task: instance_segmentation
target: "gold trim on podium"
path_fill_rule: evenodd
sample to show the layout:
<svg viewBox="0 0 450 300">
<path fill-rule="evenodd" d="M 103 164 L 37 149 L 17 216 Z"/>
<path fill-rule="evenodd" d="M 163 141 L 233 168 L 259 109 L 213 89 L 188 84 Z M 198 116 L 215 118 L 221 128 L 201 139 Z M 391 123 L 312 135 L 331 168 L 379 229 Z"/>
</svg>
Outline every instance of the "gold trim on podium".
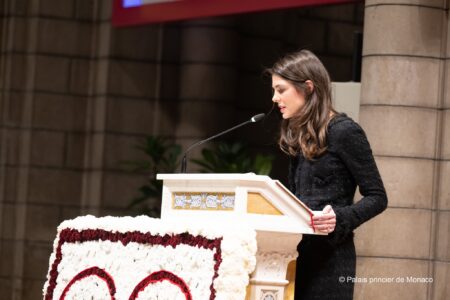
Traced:
<svg viewBox="0 0 450 300">
<path fill-rule="evenodd" d="M 295 283 L 296 267 L 296 260 L 292 260 L 288 265 L 286 276 L 286 280 L 290 281 L 289 282 L 287 286 L 285 288 L 284 300 L 294 300 Z"/>
<path fill-rule="evenodd" d="M 248 193 L 247 202 L 247 212 L 250 213 L 258 214 L 271 215 L 283 215 L 280 211 L 267 200 L 264 196 L 257 192 L 250 192 Z"/>
</svg>

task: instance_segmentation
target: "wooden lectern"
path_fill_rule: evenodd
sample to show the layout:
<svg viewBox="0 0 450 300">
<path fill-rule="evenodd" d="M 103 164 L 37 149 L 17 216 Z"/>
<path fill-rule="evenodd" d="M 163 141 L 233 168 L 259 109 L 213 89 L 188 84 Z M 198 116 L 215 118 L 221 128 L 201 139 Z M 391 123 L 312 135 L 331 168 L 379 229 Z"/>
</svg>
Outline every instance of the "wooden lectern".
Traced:
<svg viewBox="0 0 450 300">
<path fill-rule="evenodd" d="M 296 248 L 301 239 L 303 234 L 315 234 L 313 230 L 309 225 L 313 212 L 277 180 L 273 180 L 269 177 L 248 173 L 246 174 L 158 174 L 157 179 L 163 180 L 163 190 L 161 214 L 161 220 L 176 219 L 182 222 L 201 222 L 207 224 L 211 222 L 244 222 L 254 228 L 257 233 L 257 266 L 251 277 L 246 299 L 280 300 L 293 299 L 293 291 L 295 276 L 295 260 L 297 256 Z"/>
</svg>

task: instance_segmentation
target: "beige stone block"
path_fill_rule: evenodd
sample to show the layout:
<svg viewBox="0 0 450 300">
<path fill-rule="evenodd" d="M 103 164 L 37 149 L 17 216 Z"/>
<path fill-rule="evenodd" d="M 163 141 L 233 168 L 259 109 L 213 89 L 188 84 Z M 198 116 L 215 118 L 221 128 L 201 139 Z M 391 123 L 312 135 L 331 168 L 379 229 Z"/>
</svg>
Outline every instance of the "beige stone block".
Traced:
<svg viewBox="0 0 450 300">
<path fill-rule="evenodd" d="M 367 281 L 367 283 L 357 283 L 355 286 L 354 300 L 373 299 L 381 300 L 404 299 L 410 299 L 419 300 L 427 298 L 427 290 L 430 286 L 430 283 L 416 283 L 410 281 L 416 278 L 428 278 L 432 277 L 428 274 L 429 262 L 425 260 L 412 260 L 406 259 L 384 258 L 358 257 L 357 262 L 357 268 L 356 275 L 358 279 Z"/>
<path fill-rule="evenodd" d="M 70 18 L 73 16 L 73 12 L 74 4 L 75 0 L 67 0 L 63 1 L 57 0 L 41 0 L 39 3 L 39 10 L 40 14 L 47 17 L 47 16 L 52 17 Z M 84 2 L 91 2 L 89 1 L 81 1 Z"/>
<path fill-rule="evenodd" d="M 90 91 L 90 85 L 92 85 L 93 76 L 90 73 L 94 74 L 94 70 L 91 70 L 91 64 L 89 60 L 85 59 L 73 59 L 70 68 L 70 76 L 69 91 L 71 94 L 84 95 L 88 95 Z"/>
<path fill-rule="evenodd" d="M 6 202 L 10 202 L 12 203 L 14 202 L 16 198 L 17 188 L 17 182 L 18 167 L 8 167 L 4 167 L 5 172 L 4 179 L 5 180 L 4 184 L 4 198 Z"/>
<path fill-rule="evenodd" d="M 57 226 L 61 223 L 60 214 L 60 209 L 58 206 L 50 205 L 29 205 L 26 209 L 26 239 L 30 241 L 53 241 L 56 235 L 57 230 Z"/>
<path fill-rule="evenodd" d="M 111 32 L 111 55 L 120 58 L 124 58 L 156 61 L 158 59 L 157 55 L 159 42 L 158 39 L 160 25 L 148 25 L 146 26 L 113 28 Z"/>
<path fill-rule="evenodd" d="M 241 65 L 239 70 L 245 71 L 252 72 L 259 74 L 263 72 L 266 68 L 271 67 L 276 60 L 280 57 L 283 52 L 283 44 L 281 41 L 272 39 L 267 39 L 256 37 L 249 37 L 241 38 L 240 45 L 241 43 L 240 59 Z M 262 48 L 265 51 L 261 51 Z"/>
<path fill-rule="evenodd" d="M 100 8 L 98 12 L 99 14 L 99 19 L 101 20 L 110 22 L 112 11 L 112 3 L 114 2 L 107 0 L 104 0 L 100 1 Z"/>
<path fill-rule="evenodd" d="M 40 169 L 30 169 L 29 188 L 29 201 L 34 203 L 51 204 L 55 204 L 78 205 L 80 200 L 81 187 L 82 183 L 82 176 L 80 172 L 60 169 L 46 169 L 42 168 Z"/>
<path fill-rule="evenodd" d="M 8 107 L 7 111 L 6 108 L 4 112 L 6 114 L 5 119 L 6 117 L 5 122 L 9 125 L 17 125 L 15 126 L 22 124 L 23 112 L 25 101 L 26 94 L 23 92 L 10 92 L 8 97 L 4 97 L 5 102 L 8 101 Z"/>
<path fill-rule="evenodd" d="M 411 6 L 412 5 L 421 5 L 431 7 L 440 8 L 444 8 L 445 6 L 445 0 L 396 0 L 395 3 L 396 4 L 400 6 L 405 5 Z M 390 5 L 394 4 L 392 0 L 366 0 L 365 2 L 366 6 L 387 4 Z"/>
<path fill-rule="evenodd" d="M 156 102 L 143 99 L 133 99 L 115 98 L 109 97 L 107 105 L 107 120 L 106 125 L 108 130 L 125 133 L 133 133 L 148 134 L 152 133 L 153 126 L 155 115 L 158 112 L 154 110 Z"/>
<path fill-rule="evenodd" d="M 2 204 L 2 211 L 0 215 L 1 216 L 0 225 L 1 225 L 0 230 L 1 230 L 0 235 L 2 239 L 3 240 L 14 239 L 15 232 L 17 224 L 16 223 L 16 216 L 15 214 L 16 210 L 16 206 L 11 204 Z M 10 199 L 6 199 L 10 201 L 12 200 Z"/>
<path fill-rule="evenodd" d="M 15 247 L 16 243 L 15 241 L 11 241 L 3 240 L 2 238 L 2 242 L 0 244 L 0 255 L 1 259 L 0 270 L 0 276 L 4 278 L 10 276 L 12 272 L 14 265 L 13 266 L 14 261 Z"/>
<path fill-rule="evenodd" d="M 217 28 L 213 27 L 209 28 L 203 27 L 186 27 L 182 29 L 181 40 L 181 62 L 195 63 L 206 62 L 232 63 L 236 62 L 237 54 L 238 36 L 235 30 L 224 28 Z"/>
<path fill-rule="evenodd" d="M 40 91 L 63 92 L 61 93 L 67 92 L 68 88 L 68 82 L 70 59 L 61 57 L 50 56 L 36 55 L 36 65 L 35 88 Z"/>
<path fill-rule="evenodd" d="M 233 101 L 236 95 L 236 82 L 237 72 L 233 67 L 201 64 L 188 64 L 180 67 L 180 88 L 179 95 L 180 99 L 189 99 L 217 101 L 218 100 Z"/>
<path fill-rule="evenodd" d="M 442 111 L 442 126 L 442 137 L 441 141 L 442 143 L 441 158 L 446 160 L 450 160 L 450 109 L 445 109 L 447 110 Z"/>
<path fill-rule="evenodd" d="M 433 300 L 447 300 L 450 295 L 450 288 L 448 282 L 450 282 L 450 262 L 444 262 L 434 261 L 434 275 L 433 279 L 434 279 L 432 297 Z"/>
<path fill-rule="evenodd" d="M 367 134 L 370 143 L 373 151 L 377 155 L 397 156 L 423 158 L 434 158 L 435 154 L 436 124 L 437 110 L 406 107 L 384 106 L 361 106 L 360 113 L 360 123 Z"/>
<path fill-rule="evenodd" d="M 26 267 L 24 269 L 24 276 L 27 278 L 45 278 L 47 271 L 49 267 L 49 259 L 52 252 L 52 243 L 30 242 L 25 245 L 25 253 L 27 253 L 24 258 L 24 262 Z M 56 227 L 53 231 L 54 235 L 52 239 L 55 239 L 56 235 Z"/>
<path fill-rule="evenodd" d="M 93 32 L 93 28 L 91 24 L 87 22 L 78 22 L 69 20 L 47 19 L 41 19 L 39 25 L 39 36 L 37 50 L 43 53 L 83 56 L 89 56 L 92 46 L 91 44 Z"/>
<path fill-rule="evenodd" d="M 234 117 L 234 109 L 232 106 L 225 103 L 219 103 L 200 101 L 183 101 L 180 105 L 180 118 L 175 131 L 175 135 L 179 137 L 194 137 L 205 138 L 212 135 L 229 128 L 235 124 Z"/>
<path fill-rule="evenodd" d="M 74 219 L 75 218 L 82 215 L 84 215 L 87 213 L 81 211 L 80 207 L 66 207 L 62 206 L 64 207 L 60 207 L 60 216 L 61 221 L 66 220 Z"/>
<path fill-rule="evenodd" d="M 10 83 L 9 83 L 12 89 L 24 91 L 26 87 L 25 85 L 27 77 L 27 69 L 26 71 L 27 63 L 26 57 L 25 55 L 15 54 L 11 54 L 11 72 L 9 76 Z"/>
<path fill-rule="evenodd" d="M 139 188 L 147 183 L 147 176 L 143 174 L 117 173 L 104 173 L 103 193 L 102 206 L 106 208 L 118 208 L 125 209 L 132 201 L 136 197 L 140 195 Z"/>
<path fill-rule="evenodd" d="M 443 22 L 445 15 L 445 11 L 431 8 L 407 5 L 391 5 L 371 6 L 366 3 L 364 26 L 364 36 L 363 55 L 386 54 L 413 55 L 437 57 L 441 57 Z"/>
<path fill-rule="evenodd" d="M 446 58 L 449 59 L 450 57 L 450 39 L 448 38 L 449 34 L 450 24 L 450 17 L 449 19 L 447 15 L 446 22 L 446 23 L 447 24 L 443 25 L 447 27 L 446 32 L 447 32 L 447 36 L 446 41 L 447 41 L 446 48 Z M 445 0 L 441 0 L 443 1 Z"/>
<path fill-rule="evenodd" d="M 436 248 L 437 246 L 436 253 L 436 259 L 448 262 L 450 262 L 450 223 L 450 211 L 438 211 L 437 214 L 437 237 Z"/>
<path fill-rule="evenodd" d="M 60 132 L 46 131 L 39 131 L 35 130 L 37 131 L 33 131 L 31 141 L 31 155 L 30 162 L 32 165 L 43 166 L 62 166 L 63 164 L 65 152 L 65 138 L 64 134 Z"/>
<path fill-rule="evenodd" d="M 327 24 L 324 20 L 310 19 L 299 18 L 296 16 L 292 16 L 285 19 L 288 24 L 286 27 L 287 32 L 282 34 L 286 39 L 290 43 L 301 46 L 299 48 L 305 48 L 317 52 L 325 52 L 326 36 Z M 315 30 L 311 30 L 312 27 Z"/>
<path fill-rule="evenodd" d="M 133 161 L 133 162 L 140 161 L 149 161 L 149 156 L 144 153 L 144 152 L 137 148 L 145 138 L 144 136 L 139 137 L 115 134 L 107 134 L 105 137 L 105 157 L 104 159 L 106 168 L 115 170 L 130 171 L 134 168 L 126 162 Z"/>
<path fill-rule="evenodd" d="M 449 77 L 450 71 L 450 59 L 447 59 L 445 62 L 445 67 L 446 75 L 444 83 L 444 99 L 443 108 L 448 109 L 450 109 L 450 75 Z M 447 54 L 447 57 L 450 57 L 450 54 Z M 448 40 L 450 44 L 450 37 Z M 450 47 L 450 45 L 447 46 Z M 446 48 L 449 49 L 450 49 L 450 48 Z"/>
<path fill-rule="evenodd" d="M 344 82 L 352 80 L 352 58 L 350 57 L 324 55 L 322 56 L 318 56 L 328 71 L 333 81 L 338 82 Z"/>
<path fill-rule="evenodd" d="M 433 176 L 435 161 L 427 159 L 414 159 L 395 157 L 377 157 L 376 161 L 387 192 L 389 205 L 391 207 L 426 208 L 432 208 L 433 188 Z"/>
<path fill-rule="evenodd" d="M 68 133 L 66 136 L 67 141 L 67 145 L 66 154 L 64 158 L 64 165 L 70 168 L 80 169 L 84 166 L 85 146 L 86 140 L 87 138 L 85 134 L 81 133 Z"/>
<path fill-rule="evenodd" d="M 23 284 L 23 288 L 22 292 L 23 292 L 21 299 L 24 300 L 33 300 L 42 298 L 42 294 L 43 294 L 42 290 L 45 282 L 46 277 L 42 277 L 40 280 L 32 279 L 24 279 Z"/>
<path fill-rule="evenodd" d="M 336 22 L 329 24 L 328 35 L 328 51 L 334 54 L 346 55 L 351 57 L 353 53 L 354 43 L 354 36 L 355 32 L 362 32 L 362 26 L 352 24 Z"/>
<path fill-rule="evenodd" d="M 31 22 L 28 19 L 24 18 L 14 18 L 14 27 L 10 30 L 14 30 L 14 40 L 13 45 L 11 45 L 13 50 L 19 52 L 24 52 L 26 51 L 27 43 L 27 28 Z"/>
<path fill-rule="evenodd" d="M 441 161 L 440 163 L 439 188 L 439 196 L 438 205 L 439 209 L 446 210 L 450 210 L 450 185 L 448 184 L 450 176 L 450 161 Z"/>
<path fill-rule="evenodd" d="M 108 89 L 111 95 L 117 95 L 141 97 L 155 97 L 155 81 L 157 69 L 155 64 L 150 63 L 138 62 L 120 61 L 111 61 L 109 66 Z"/>
<path fill-rule="evenodd" d="M 95 52 L 98 57 L 105 60 L 109 63 L 109 58 L 111 51 L 111 35 L 112 29 L 111 22 L 109 19 L 108 21 L 99 23 L 96 29 L 96 33 L 98 37 L 98 39 L 95 44 Z M 107 1 L 102 1 L 105 2 L 109 2 Z"/>
<path fill-rule="evenodd" d="M 34 101 L 33 125 L 40 128 L 64 130 L 78 130 L 76 131 L 84 130 L 85 126 L 86 110 L 87 100 L 82 97 L 77 97 L 62 95 L 40 93 L 36 93 Z"/>
<path fill-rule="evenodd" d="M 6 160 L 8 164 L 16 165 L 19 164 L 20 156 L 19 158 L 20 152 L 21 140 L 21 136 L 24 132 L 24 130 L 10 129 L 5 129 L 4 133 L 5 139 L 6 156 Z"/>
<path fill-rule="evenodd" d="M 101 9 L 101 2 L 108 2 L 106 1 L 100 1 L 97 3 L 93 1 L 76 1 L 75 8 L 75 15 L 76 19 L 87 20 L 98 20 L 98 16 L 96 16 L 100 13 Z"/>
<path fill-rule="evenodd" d="M 0 279 L 0 294 L 6 299 L 12 299 L 12 289 L 13 291 L 12 285 L 13 287 L 12 279 L 9 277 L 3 277 L 1 278 Z"/>
<path fill-rule="evenodd" d="M 17 0 L 15 1 L 14 2 L 14 11 L 15 15 L 22 16 L 23 16 L 30 13 L 30 10 L 31 6 L 29 1 L 27 0 Z"/>
<path fill-rule="evenodd" d="M 439 84 L 440 80 L 439 76 L 440 60 L 409 57 L 390 57 L 377 56 L 363 58 L 361 89 L 361 104 L 385 104 L 427 107 L 436 108 L 439 102 Z"/>
<path fill-rule="evenodd" d="M 388 208 L 388 209 L 356 230 L 356 245 L 358 255 L 367 256 L 400 257 L 398 258 L 417 258 L 426 259 L 430 257 L 430 242 L 431 210 L 395 208 Z"/>
</svg>

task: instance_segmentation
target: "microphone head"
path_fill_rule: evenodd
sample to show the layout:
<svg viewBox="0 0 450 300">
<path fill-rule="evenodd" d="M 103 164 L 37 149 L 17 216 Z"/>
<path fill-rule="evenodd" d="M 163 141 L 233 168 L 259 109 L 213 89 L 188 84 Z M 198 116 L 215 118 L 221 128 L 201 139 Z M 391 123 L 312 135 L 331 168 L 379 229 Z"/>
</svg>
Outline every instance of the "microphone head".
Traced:
<svg viewBox="0 0 450 300">
<path fill-rule="evenodd" d="M 258 114 L 254 116 L 249 120 L 252 122 L 257 122 L 261 120 L 265 117 L 265 114 L 263 113 L 259 114 Z"/>
</svg>

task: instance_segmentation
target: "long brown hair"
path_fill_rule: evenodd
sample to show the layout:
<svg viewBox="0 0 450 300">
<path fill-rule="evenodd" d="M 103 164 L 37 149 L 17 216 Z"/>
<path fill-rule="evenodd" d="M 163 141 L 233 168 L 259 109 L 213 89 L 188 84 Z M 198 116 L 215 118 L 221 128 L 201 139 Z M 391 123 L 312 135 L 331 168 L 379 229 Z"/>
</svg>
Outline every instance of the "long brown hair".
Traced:
<svg viewBox="0 0 450 300">
<path fill-rule="evenodd" d="M 282 121 L 281 128 L 281 134 L 279 140 L 279 145 L 282 151 L 293 156 L 302 153 L 306 159 L 312 160 L 325 152 L 327 148 L 326 140 L 327 134 L 327 128 L 331 119 L 330 114 L 337 114 L 332 105 L 331 92 L 331 83 L 329 75 L 327 71 L 319 59 L 311 52 L 307 50 L 302 50 L 297 52 L 286 55 L 274 64 L 273 67 L 267 70 L 270 75 L 277 75 L 293 84 L 297 90 L 305 96 L 305 104 L 299 112 L 289 119 Z M 312 92 L 305 83 L 309 79 L 313 84 Z"/>
</svg>

